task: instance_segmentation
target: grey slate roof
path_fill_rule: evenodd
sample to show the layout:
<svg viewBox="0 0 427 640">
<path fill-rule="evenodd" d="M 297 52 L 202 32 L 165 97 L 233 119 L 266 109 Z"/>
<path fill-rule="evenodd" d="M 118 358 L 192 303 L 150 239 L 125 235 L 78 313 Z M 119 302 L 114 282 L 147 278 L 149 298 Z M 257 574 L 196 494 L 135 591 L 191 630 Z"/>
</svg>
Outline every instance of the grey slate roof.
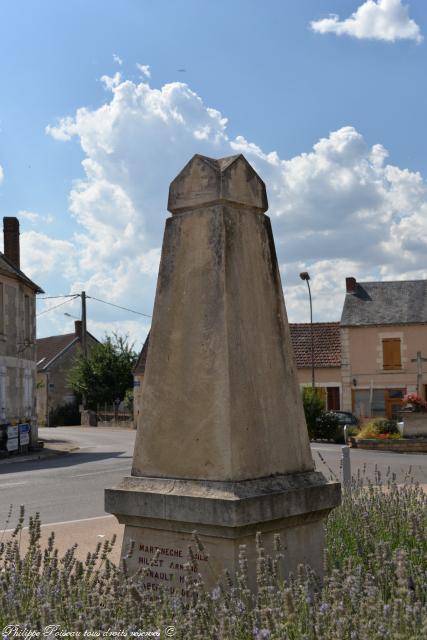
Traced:
<svg viewBox="0 0 427 640">
<path fill-rule="evenodd" d="M 5 255 L 0 251 L 0 273 L 4 273 L 6 275 L 20 280 L 30 287 L 36 293 L 45 293 L 42 289 L 29 278 L 19 269 L 7 259 Z"/>
<path fill-rule="evenodd" d="M 402 281 L 368 282 L 357 283 L 354 293 L 347 293 L 345 299 L 341 320 L 341 326 L 348 326 L 418 324 L 427 323 L 427 280 Z"/>
</svg>

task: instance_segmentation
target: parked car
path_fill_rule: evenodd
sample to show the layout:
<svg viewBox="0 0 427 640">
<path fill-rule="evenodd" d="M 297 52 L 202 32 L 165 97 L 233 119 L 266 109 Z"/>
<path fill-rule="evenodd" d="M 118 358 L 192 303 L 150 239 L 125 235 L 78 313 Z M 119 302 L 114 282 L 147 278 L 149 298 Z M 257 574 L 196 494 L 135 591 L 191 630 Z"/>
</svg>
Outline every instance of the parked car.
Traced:
<svg viewBox="0 0 427 640">
<path fill-rule="evenodd" d="M 334 410 L 329 412 L 333 414 L 337 417 L 339 425 L 359 426 L 360 422 L 358 418 L 350 412 Z"/>
</svg>

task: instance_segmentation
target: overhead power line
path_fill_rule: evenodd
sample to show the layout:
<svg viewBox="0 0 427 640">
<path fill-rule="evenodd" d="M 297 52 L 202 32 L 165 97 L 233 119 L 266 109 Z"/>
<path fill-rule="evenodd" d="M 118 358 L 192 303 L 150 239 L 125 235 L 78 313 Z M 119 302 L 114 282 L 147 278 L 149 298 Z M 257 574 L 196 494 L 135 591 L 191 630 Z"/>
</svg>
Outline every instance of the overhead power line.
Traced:
<svg viewBox="0 0 427 640">
<path fill-rule="evenodd" d="M 87 298 L 92 299 L 94 300 L 113 307 L 133 313 L 144 317 L 151 318 L 152 316 L 144 313 L 127 308 L 115 304 L 104 300 L 99 299 L 95 297 L 91 296 L 88 295 Z"/>
<path fill-rule="evenodd" d="M 78 298 L 80 296 L 74 295 L 72 298 L 70 297 L 66 300 L 43 311 L 36 315 L 36 317 L 38 317 L 55 309 L 62 306 L 67 303 Z"/>
<path fill-rule="evenodd" d="M 74 293 L 74 294 L 63 295 L 53 296 L 42 297 L 38 297 L 37 300 L 60 299 L 58 298 L 73 298 L 78 297 L 82 294 L 78 293 Z"/>
</svg>

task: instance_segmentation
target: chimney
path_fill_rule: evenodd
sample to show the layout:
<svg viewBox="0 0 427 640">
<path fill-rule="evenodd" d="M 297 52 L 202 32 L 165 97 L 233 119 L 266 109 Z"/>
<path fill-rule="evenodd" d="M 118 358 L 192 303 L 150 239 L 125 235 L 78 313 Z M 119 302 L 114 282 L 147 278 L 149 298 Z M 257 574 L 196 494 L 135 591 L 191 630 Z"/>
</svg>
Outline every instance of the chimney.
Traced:
<svg viewBox="0 0 427 640">
<path fill-rule="evenodd" d="M 20 269 L 20 256 L 19 225 L 19 220 L 15 217 L 4 217 L 3 220 L 4 244 L 4 255 L 14 266 Z"/>
<path fill-rule="evenodd" d="M 357 282 L 355 278 L 353 277 L 346 277 L 346 292 L 349 293 L 354 293 L 356 290 L 357 286 Z"/>
<path fill-rule="evenodd" d="M 75 334 L 80 340 L 81 342 L 82 338 L 82 321 L 80 320 L 76 320 L 75 323 Z"/>
</svg>

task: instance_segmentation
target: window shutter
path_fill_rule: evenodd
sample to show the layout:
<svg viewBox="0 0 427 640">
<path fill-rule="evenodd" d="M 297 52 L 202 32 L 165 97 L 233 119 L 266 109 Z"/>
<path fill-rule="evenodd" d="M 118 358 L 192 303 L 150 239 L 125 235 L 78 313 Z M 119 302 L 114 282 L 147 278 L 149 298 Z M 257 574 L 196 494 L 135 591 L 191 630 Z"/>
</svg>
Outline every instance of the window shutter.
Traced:
<svg viewBox="0 0 427 640">
<path fill-rule="evenodd" d="M 397 369 L 401 368 L 401 342 L 399 338 L 388 339 L 383 339 L 383 369 Z"/>
</svg>

